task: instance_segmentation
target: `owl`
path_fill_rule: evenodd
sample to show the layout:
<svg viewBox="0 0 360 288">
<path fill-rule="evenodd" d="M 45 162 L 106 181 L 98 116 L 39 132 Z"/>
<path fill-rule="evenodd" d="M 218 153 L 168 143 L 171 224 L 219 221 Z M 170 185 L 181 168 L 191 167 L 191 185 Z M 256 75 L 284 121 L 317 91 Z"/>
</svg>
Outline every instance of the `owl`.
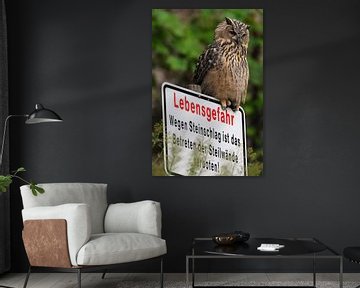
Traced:
<svg viewBox="0 0 360 288">
<path fill-rule="evenodd" d="M 238 111 L 241 103 L 245 103 L 249 76 L 249 69 L 247 59 L 247 52 L 249 40 L 249 26 L 237 20 L 226 17 L 224 21 L 219 24 L 215 30 L 215 38 L 213 43 L 209 45 L 205 51 L 201 55 L 197 63 L 193 78 L 193 83 L 201 86 L 201 92 L 214 97 L 220 100 L 221 107 L 225 110 L 229 105 L 234 111 Z"/>
</svg>

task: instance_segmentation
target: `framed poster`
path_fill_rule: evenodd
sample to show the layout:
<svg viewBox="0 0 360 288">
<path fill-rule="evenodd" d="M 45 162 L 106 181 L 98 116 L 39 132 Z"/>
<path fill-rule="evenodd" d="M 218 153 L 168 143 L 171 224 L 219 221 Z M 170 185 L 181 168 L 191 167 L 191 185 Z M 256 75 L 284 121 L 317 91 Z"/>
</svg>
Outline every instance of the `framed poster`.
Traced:
<svg viewBox="0 0 360 288">
<path fill-rule="evenodd" d="M 263 11 L 258 9 L 155 9 L 152 12 L 152 165 L 152 176 L 261 176 L 263 171 Z"/>
</svg>

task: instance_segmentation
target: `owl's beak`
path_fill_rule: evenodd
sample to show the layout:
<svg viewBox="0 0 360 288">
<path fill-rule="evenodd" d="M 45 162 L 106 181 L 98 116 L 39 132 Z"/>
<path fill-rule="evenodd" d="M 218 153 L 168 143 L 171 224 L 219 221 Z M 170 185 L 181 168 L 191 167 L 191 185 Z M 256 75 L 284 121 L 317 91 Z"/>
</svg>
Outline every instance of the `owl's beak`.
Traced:
<svg viewBox="0 0 360 288">
<path fill-rule="evenodd" d="M 234 36 L 232 38 L 234 42 L 238 45 L 240 45 L 241 41 L 240 37 Z"/>
</svg>

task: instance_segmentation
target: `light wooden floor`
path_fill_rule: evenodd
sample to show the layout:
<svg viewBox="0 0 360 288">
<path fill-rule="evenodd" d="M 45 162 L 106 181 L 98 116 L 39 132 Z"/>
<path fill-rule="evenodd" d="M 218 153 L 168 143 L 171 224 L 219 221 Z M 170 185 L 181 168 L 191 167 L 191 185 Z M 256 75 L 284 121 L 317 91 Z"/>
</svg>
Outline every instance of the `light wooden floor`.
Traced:
<svg viewBox="0 0 360 288">
<path fill-rule="evenodd" d="M 137 288 L 140 283 L 158 283 L 159 278 L 159 274 L 148 273 L 144 274 L 136 273 L 137 274 L 113 273 L 108 273 L 105 280 L 101 280 L 101 273 L 82 273 L 82 284 L 83 288 L 88 288 L 101 287 L 112 288 L 123 287 L 121 283 L 126 283 L 125 287 L 132 287 L 132 281 Z M 259 282 L 259 284 L 271 281 L 283 282 L 291 281 L 312 281 L 312 274 L 304 273 L 295 274 L 293 273 L 243 273 L 239 274 L 227 273 L 213 273 L 211 274 L 197 274 L 197 281 L 226 281 L 230 279 L 233 281 L 247 281 L 249 280 Z M 76 273 L 32 273 L 27 288 L 73 288 L 77 287 L 76 277 Z M 0 285 L 10 286 L 16 288 L 22 288 L 26 274 L 21 273 L 0 275 Z M 170 287 L 185 287 L 185 274 L 165 274 L 165 288 Z M 348 287 L 356 283 L 360 284 L 360 273 L 346 273 L 344 276 L 344 287 Z M 320 273 L 316 275 L 318 281 L 334 281 L 335 284 L 338 280 L 338 274 L 332 273 Z"/>
</svg>

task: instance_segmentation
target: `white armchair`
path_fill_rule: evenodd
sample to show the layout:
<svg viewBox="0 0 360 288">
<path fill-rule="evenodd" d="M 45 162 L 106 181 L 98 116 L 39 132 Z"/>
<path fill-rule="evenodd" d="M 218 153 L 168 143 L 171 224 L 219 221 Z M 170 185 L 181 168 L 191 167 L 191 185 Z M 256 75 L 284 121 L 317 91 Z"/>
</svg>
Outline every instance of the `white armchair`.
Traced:
<svg viewBox="0 0 360 288">
<path fill-rule="evenodd" d="M 107 184 L 79 183 L 54 183 L 38 185 L 45 189 L 45 194 L 33 196 L 28 185 L 22 186 L 21 191 L 24 208 L 22 212 L 24 224 L 23 237 L 24 244 L 30 264 L 29 270 L 24 284 L 25 288 L 32 270 L 43 267 L 78 273 L 78 287 L 81 288 L 81 271 L 106 270 L 118 264 L 149 259 L 159 257 L 161 261 L 161 287 L 163 287 L 163 280 L 162 257 L 167 252 L 166 241 L 161 238 L 161 213 L 160 204 L 150 200 L 126 204 L 107 204 Z"/>
</svg>

